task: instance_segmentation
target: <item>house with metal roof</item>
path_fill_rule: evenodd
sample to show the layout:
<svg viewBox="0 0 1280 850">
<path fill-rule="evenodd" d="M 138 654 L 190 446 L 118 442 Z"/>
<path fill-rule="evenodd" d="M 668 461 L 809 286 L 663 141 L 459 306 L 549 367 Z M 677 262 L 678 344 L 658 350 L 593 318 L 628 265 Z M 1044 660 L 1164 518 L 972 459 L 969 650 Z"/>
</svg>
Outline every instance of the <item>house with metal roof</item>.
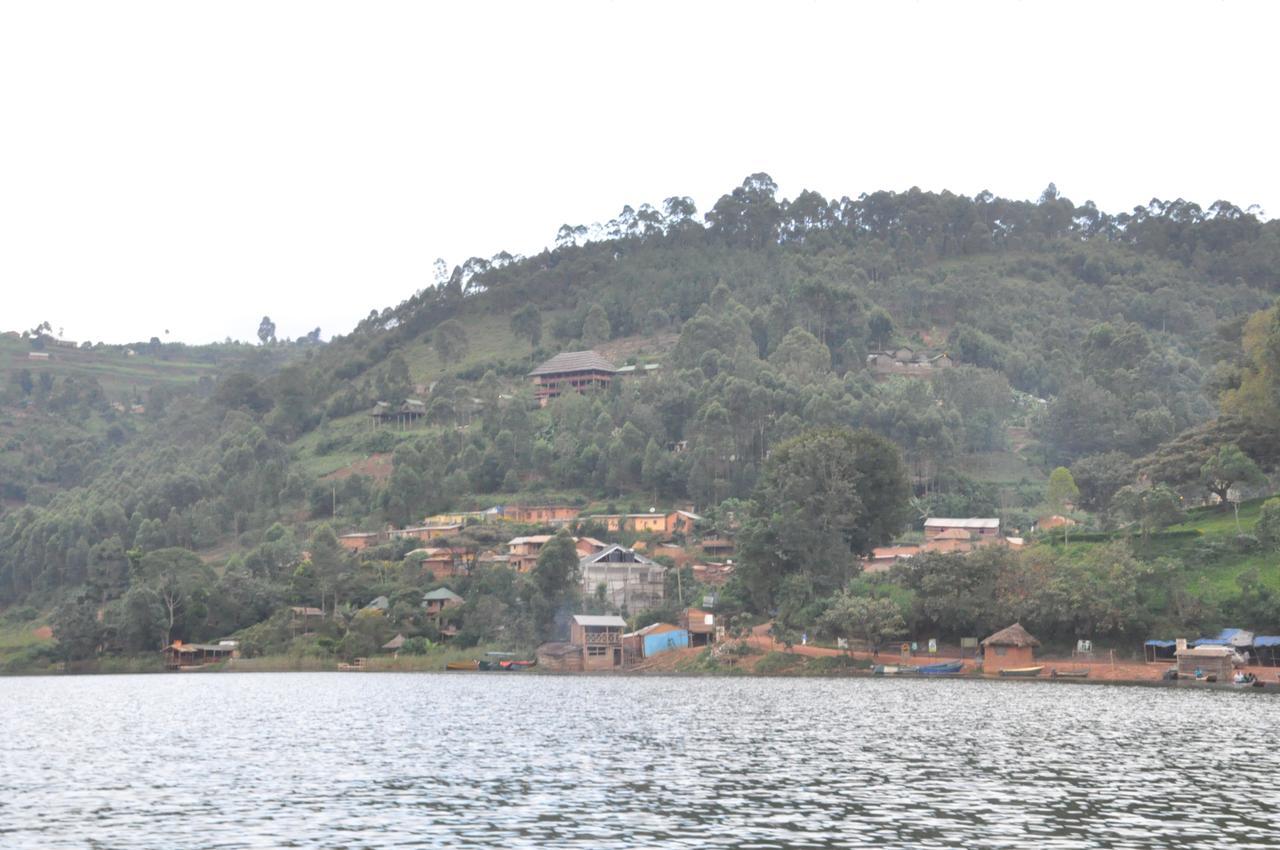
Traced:
<svg viewBox="0 0 1280 850">
<path fill-rule="evenodd" d="M 582 648 L 582 669 L 586 671 L 619 669 L 623 666 L 623 634 L 627 623 L 618 615 L 574 615 L 570 627 L 570 645 Z"/>
<path fill-rule="evenodd" d="M 995 538 L 999 536 L 1000 522 L 999 518 L 946 518 L 933 517 L 926 519 L 924 525 L 924 531 L 926 539 L 932 539 L 946 533 L 961 531 L 968 533 L 971 539 Z"/>
<path fill-rule="evenodd" d="M 584 393 L 607 389 L 617 373 L 617 368 L 597 352 L 589 350 L 559 353 L 541 364 L 528 374 L 534 386 L 534 394 L 540 406 L 544 406 L 553 398 L 570 391 Z"/>
<path fill-rule="evenodd" d="M 661 606 L 665 598 L 665 568 L 634 550 L 615 544 L 581 558 L 579 562 L 583 597 L 594 598 L 603 586 L 604 601 L 612 607 L 635 613 Z"/>
</svg>

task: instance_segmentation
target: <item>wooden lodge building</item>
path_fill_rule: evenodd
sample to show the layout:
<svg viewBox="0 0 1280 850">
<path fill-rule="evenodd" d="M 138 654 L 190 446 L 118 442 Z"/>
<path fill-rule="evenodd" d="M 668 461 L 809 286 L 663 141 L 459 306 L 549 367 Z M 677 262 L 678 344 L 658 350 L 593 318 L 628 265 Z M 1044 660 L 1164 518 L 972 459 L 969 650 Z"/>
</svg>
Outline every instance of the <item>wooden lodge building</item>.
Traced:
<svg viewBox="0 0 1280 850">
<path fill-rule="evenodd" d="M 228 660 L 239 656 L 238 642 L 230 641 L 214 644 L 206 644 L 186 643 L 176 640 L 162 650 L 165 658 L 166 669 L 179 669 L 196 667 Z"/>
<path fill-rule="evenodd" d="M 370 414 L 374 426 L 393 425 L 402 429 L 413 426 L 426 415 L 426 407 L 424 402 L 416 399 L 407 399 L 396 408 L 386 402 L 378 401 Z"/>
<path fill-rule="evenodd" d="M 528 374 L 534 386 L 534 395 L 540 406 L 545 407 L 550 400 L 570 391 L 585 393 L 608 389 L 617 373 L 617 368 L 596 351 L 561 352 L 541 364 Z"/>
</svg>

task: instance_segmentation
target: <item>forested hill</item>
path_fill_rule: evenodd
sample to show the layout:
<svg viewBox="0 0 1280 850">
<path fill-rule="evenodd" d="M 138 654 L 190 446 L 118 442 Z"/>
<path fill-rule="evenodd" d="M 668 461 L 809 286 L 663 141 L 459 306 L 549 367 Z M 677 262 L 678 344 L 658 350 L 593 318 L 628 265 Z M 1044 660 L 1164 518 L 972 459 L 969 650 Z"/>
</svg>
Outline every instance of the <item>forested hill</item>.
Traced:
<svg viewBox="0 0 1280 850">
<path fill-rule="evenodd" d="M 1028 522 L 1042 502 L 1042 477 L 1057 464 L 1081 469 L 1082 486 L 1112 491 L 1136 474 L 1131 462 L 1171 445 L 1192 446 L 1182 463 L 1201 463 L 1214 446 L 1196 438 L 1218 417 L 1219 398 L 1248 384 L 1245 323 L 1280 294 L 1280 225 L 1221 201 L 1206 209 L 1182 201 L 1156 202 L 1116 215 L 1073 203 L 1050 186 L 1036 203 L 911 191 L 829 200 L 811 192 L 780 200 L 769 176 L 757 173 L 701 215 L 687 197 L 631 208 L 606 224 L 562 227 L 554 248 L 532 257 L 473 258 L 395 307 L 373 312 L 344 337 L 290 348 L 287 357 L 222 361 L 207 379 L 173 383 L 148 415 L 129 420 L 127 439 L 107 433 L 111 392 L 65 393 L 69 376 L 34 384 L 17 342 L 6 343 L 1 469 L 26 469 L 21 459 L 51 421 L 81 416 L 103 430 L 73 474 L 6 490 L 0 529 L 0 603 L 52 604 L 68 588 L 107 602 L 125 597 L 145 553 L 178 546 L 198 552 L 235 594 L 251 580 L 272 588 L 270 601 L 307 593 L 288 583 L 302 543 L 321 520 L 341 530 L 407 524 L 442 510 L 558 499 L 617 506 L 693 503 L 714 518 L 726 500 L 748 500 L 773 445 L 812 428 L 841 425 L 870 428 L 902 448 L 921 513 L 1004 514 L 1014 526 Z M 523 375 L 555 352 L 589 348 L 623 363 L 660 363 L 648 377 L 618 381 L 605 396 L 567 396 L 539 410 Z M 876 376 L 868 355 L 905 349 L 956 364 L 928 379 Z M 369 428 L 368 412 L 378 400 L 398 404 L 408 397 L 426 402 L 426 424 L 404 431 Z M 246 626 L 268 610 L 249 602 L 219 614 L 218 630 Z M 986 476 L 975 457 L 1016 471 Z"/>
</svg>

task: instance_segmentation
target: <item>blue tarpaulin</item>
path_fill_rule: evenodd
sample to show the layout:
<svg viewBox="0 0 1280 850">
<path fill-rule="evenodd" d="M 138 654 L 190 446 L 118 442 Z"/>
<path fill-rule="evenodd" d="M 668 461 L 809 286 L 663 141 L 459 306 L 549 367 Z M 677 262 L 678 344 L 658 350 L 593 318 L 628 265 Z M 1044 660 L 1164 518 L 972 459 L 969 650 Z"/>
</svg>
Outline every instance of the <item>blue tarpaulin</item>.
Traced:
<svg viewBox="0 0 1280 850">
<path fill-rule="evenodd" d="M 1144 645 L 1146 646 L 1161 647 L 1176 647 L 1176 641 L 1172 640 L 1147 640 Z"/>
<path fill-rule="evenodd" d="M 1224 629 L 1217 637 L 1202 637 L 1195 640 L 1190 643 L 1191 647 L 1206 646 L 1224 646 L 1231 645 L 1232 640 L 1242 631 L 1239 629 Z"/>
<path fill-rule="evenodd" d="M 1254 647 L 1275 647 L 1280 646 L 1280 636 L 1255 636 L 1254 641 Z"/>
</svg>

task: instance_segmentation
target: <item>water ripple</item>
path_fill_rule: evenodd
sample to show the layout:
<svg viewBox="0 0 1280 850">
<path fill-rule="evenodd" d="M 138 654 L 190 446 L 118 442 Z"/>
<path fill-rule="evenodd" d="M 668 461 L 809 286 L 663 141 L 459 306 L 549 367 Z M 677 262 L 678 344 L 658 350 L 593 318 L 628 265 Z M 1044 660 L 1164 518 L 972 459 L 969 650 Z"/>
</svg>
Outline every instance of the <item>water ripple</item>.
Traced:
<svg viewBox="0 0 1280 850">
<path fill-rule="evenodd" d="M 848 848 L 852 847 L 1081 848 L 1267 847 L 1280 845 L 1279 758 L 1271 739 L 1280 704 L 1271 696 L 1245 693 L 959 681 L 692 679 L 390 674 L 223 674 L 184 676 L 0 679 L 0 846 L 8 850 L 306 848 Z"/>
</svg>

